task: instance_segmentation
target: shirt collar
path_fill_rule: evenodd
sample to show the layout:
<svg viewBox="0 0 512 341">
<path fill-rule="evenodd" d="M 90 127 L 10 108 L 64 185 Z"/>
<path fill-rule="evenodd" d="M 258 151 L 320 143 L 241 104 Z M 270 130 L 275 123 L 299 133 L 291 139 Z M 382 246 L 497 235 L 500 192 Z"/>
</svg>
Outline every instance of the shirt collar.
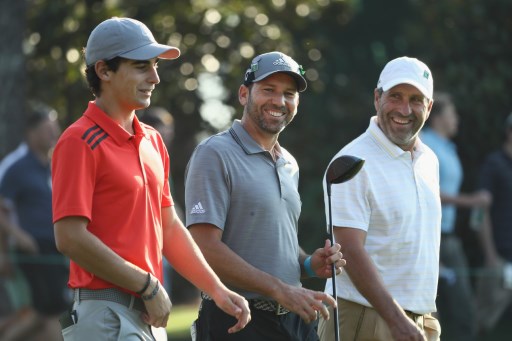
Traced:
<svg viewBox="0 0 512 341">
<path fill-rule="evenodd" d="M 264 150 L 252 137 L 245 129 L 242 125 L 240 120 L 234 120 L 231 129 L 229 130 L 231 135 L 244 151 L 247 154 L 268 153 L 268 151 Z M 284 150 L 277 141 L 274 147 L 277 152 L 277 160 L 284 160 L 285 165 L 286 164 L 291 162 L 288 159 L 287 155 Z"/>
<path fill-rule="evenodd" d="M 373 116 L 370 120 L 370 124 L 367 131 L 377 143 L 393 158 L 397 158 L 409 152 L 404 150 L 388 139 L 387 137 L 377 124 L 377 116 Z M 424 145 L 418 136 L 413 154 L 418 157 L 424 150 Z"/>
<path fill-rule="evenodd" d="M 240 120 L 235 120 L 232 125 L 230 132 L 233 137 L 236 141 L 242 148 L 247 154 L 253 154 L 265 152 L 265 151 L 250 135 L 243 127 Z"/>
<path fill-rule="evenodd" d="M 133 136 L 120 126 L 120 124 L 115 121 L 111 118 L 92 101 L 90 101 L 84 115 L 90 119 L 102 129 L 119 145 L 131 139 Z M 134 115 L 133 124 L 134 132 L 134 136 L 141 135 L 149 139 L 148 131 L 140 123 L 136 115 Z"/>
</svg>

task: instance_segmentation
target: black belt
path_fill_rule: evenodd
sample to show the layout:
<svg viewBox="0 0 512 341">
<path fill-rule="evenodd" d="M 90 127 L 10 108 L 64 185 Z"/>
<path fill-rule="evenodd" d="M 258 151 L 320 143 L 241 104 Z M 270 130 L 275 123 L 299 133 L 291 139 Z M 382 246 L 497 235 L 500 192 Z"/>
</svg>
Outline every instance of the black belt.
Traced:
<svg viewBox="0 0 512 341">
<path fill-rule="evenodd" d="M 142 312 L 146 312 L 146 309 L 144 303 L 141 298 L 136 297 L 128 293 L 122 291 L 116 288 L 112 288 L 92 290 L 92 289 L 77 288 L 74 292 L 74 301 L 89 300 L 100 300 L 109 301 L 121 304 L 128 308 L 138 310 Z"/>
<path fill-rule="evenodd" d="M 265 311 L 272 312 L 276 315 L 283 315 L 289 313 L 290 311 L 282 306 L 282 305 L 275 301 L 258 299 L 248 299 L 249 305 L 255 309 Z M 201 298 L 205 300 L 211 300 L 213 299 L 203 292 L 201 292 Z"/>
</svg>

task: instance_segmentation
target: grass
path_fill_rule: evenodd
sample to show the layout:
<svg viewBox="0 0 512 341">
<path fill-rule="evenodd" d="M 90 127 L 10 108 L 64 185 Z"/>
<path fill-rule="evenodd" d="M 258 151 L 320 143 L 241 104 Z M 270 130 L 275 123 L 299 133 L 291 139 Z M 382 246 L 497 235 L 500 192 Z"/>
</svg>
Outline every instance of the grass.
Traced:
<svg viewBox="0 0 512 341">
<path fill-rule="evenodd" d="M 171 312 L 167 328 L 168 338 L 169 341 L 191 341 L 190 331 L 190 327 L 193 322 L 197 317 L 198 311 L 198 305 L 194 304 L 190 304 L 186 305 L 181 305 L 173 306 Z"/>
</svg>

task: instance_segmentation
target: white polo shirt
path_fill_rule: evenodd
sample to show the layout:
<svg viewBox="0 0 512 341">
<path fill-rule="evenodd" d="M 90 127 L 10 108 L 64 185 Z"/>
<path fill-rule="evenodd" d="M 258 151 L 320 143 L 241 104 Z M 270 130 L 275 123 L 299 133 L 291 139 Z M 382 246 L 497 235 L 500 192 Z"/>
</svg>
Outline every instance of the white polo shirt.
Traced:
<svg viewBox="0 0 512 341">
<path fill-rule="evenodd" d="M 404 151 L 388 139 L 378 126 L 374 115 L 371 119 L 367 131 L 343 148 L 332 160 L 342 155 L 352 155 L 365 159 L 365 163 L 361 171 L 352 179 L 344 183 L 331 185 L 332 215 L 333 226 L 356 228 L 367 232 L 365 247 L 382 279 L 386 288 L 403 309 L 422 314 L 436 311 L 435 302 L 438 278 L 441 210 L 439 191 L 439 170 L 438 161 L 431 149 L 419 141 L 412 157 L 410 152 Z M 367 306 L 371 306 L 353 285 L 346 271 L 337 277 L 337 296 Z M 323 181 L 327 220 L 328 224 L 328 200 L 324 175 Z M 326 284 L 326 292 L 332 293 L 332 281 L 328 280 Z M 342 246 L 344 240 L 337 240 Z"/>
</svg>

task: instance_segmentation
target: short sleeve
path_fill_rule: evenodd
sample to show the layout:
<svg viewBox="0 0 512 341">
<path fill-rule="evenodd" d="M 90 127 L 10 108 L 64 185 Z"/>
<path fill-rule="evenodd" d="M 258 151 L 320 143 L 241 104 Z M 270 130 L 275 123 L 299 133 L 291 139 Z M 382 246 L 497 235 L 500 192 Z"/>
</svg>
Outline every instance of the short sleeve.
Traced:
<svg viewBox="0 0 512 341">
<path fill-rule="evenodd" d="M 91 219 L 92 204 L 96 173 L 96 162 L 88 145 L 82 140 L 76 137 L 69 136 L 60 140 L 57 145 L 53 154 L 52 161 L 53 219 L 54 223 L 59 220 L 67 216 L 82 216 Z"/>
<path fill-rule="evenodd" d="M 229 176 L 223 159 L 218 150 L 214 149 L 210 145 L 206 144 L 197 147 L 192 156 L 187 167 L 185 185 L 186 226 L 201 223 L 209 223 L 223 229 L 225 224 L 227 213 L 229 209 L 230 193 L 230 185 Z"/>
</svg>

